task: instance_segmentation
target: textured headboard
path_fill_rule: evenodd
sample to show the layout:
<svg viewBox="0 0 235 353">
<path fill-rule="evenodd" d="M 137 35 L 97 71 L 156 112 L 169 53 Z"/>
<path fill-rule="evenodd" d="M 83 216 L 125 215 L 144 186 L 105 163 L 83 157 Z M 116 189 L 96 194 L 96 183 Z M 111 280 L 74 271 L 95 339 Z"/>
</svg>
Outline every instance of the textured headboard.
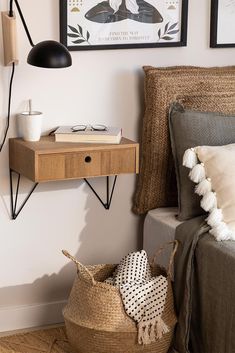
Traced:
<svg viewBox="0 0 235 353">
<path fill-rule="evenodd" d="M 138 179 L 133 208 L 134 212 L 138 214 L 146 213 L 148 210 L 159 207 L 177 206 L 177 190 L 173 160 L 170 147 L 170 143 L 168 127 L 168 113 L 171 102 L 177 101 L 183 104 L 185 108 L 203 111 L 208 111 L 221 112 L 227 114 L 235 114 L 235 67 L 217 67 L 211 68 L 189 67 L 182 67 L 159 68 L 148 67 L 144 67 L 145 75 L 145 104 L 146 108 L 143 121 L 141 144 L 141 150 L 140 173 Z"/>
</svg>

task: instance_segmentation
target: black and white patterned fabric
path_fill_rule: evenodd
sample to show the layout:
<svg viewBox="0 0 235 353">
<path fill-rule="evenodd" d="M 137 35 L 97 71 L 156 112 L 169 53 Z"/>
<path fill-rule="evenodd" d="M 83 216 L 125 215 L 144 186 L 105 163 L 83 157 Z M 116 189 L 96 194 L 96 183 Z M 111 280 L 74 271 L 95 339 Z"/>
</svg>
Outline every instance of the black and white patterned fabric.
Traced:
<svg viewBox="0 0 235 353">
<path fill-rule="evenodd" d="M 122 285 L 126 283 L 136 282 L 140 281 L 141 282 L 149 280 L 152 276 L 151 273 L 151 269 L 148 260 L 146 252 L 143 250 L 139 252 L 135 252 L 131 253 L 123 258 L 117 268 L 115 273 L 114 280 L 114 285 L 118 286 Z"/>
<path fill-rule="evenodd" d="M 161 317 L 164 310 L 168 285 L 167 280 L 164 276 L 152 277 L 151 270 L 146 253 L 143 249 L 142 251 L 131 253 L 122 259 L 112 277 L 107 279 L 105 282 L 119 287 L 122 299 L 126 313 L 138 323 L 138 340 L 140 344 L 147 344 L 155 341 L 161 338 L 163 334 L 169 331 Z"/>
</svg>

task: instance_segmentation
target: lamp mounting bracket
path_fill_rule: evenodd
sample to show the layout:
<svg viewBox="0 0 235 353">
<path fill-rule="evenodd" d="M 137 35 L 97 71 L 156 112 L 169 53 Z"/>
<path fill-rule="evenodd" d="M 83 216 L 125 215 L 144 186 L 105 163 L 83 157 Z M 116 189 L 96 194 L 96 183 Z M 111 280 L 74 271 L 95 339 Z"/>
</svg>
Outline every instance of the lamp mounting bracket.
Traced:
<svg viewBox="0 0 235 353">
<path fill-rule="evenodd" d="M 4 57 L 4 65 L 9 66 L 13 64 L 13 63 L 18 64 L 19 60 L 18 55 L 17 36 L 16 29 L 16 19 L 15 15 L 13 11 L 13 3 L 15 3 L 17 9 L 23 25 L 25 31 L 28 39 L 31 46 L 34 47 L 34 43 L 33 42 L 27 26 L 22 12 L 19 4 L 17 0 L 10 0 L 9 7 L 9 12 L 2 12 L 2 29 L 3 35 Z"/>
</svg>

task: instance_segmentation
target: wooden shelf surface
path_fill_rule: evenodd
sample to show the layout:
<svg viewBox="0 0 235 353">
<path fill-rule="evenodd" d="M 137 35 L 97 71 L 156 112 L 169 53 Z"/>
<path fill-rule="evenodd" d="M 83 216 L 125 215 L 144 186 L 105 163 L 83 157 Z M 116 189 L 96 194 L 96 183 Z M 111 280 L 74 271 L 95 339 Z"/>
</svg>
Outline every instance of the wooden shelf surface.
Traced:
<svg viewBox="0 0 235 353">
<path fill-rule="evenodd" d="M 119 149 L 126 148 L 136 146 L 137 148 L 138 143 L 124 137 L 122 137 L 120 144 L 94 143 L 83 143 L 61 142 L 55 142 L 54 136 L 46 136 L 41 138 L 39 142 L 27 142 L 20 138 L 16 138 L 8 139 L 12 142 L 20 146 L 23 146 L 28 149 L 33 151 L 37 154 L 46 154 L 55 153 L 72 152 L 84 151 L 103 150 Z"/>
</svg>

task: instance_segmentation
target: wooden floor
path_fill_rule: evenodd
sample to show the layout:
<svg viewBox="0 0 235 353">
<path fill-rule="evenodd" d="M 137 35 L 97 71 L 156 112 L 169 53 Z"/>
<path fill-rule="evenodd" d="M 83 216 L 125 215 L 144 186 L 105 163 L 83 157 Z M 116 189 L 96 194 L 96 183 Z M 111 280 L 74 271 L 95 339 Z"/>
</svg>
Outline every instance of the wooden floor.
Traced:
<svg viewBox="0 0 235 353">
<path fill-rule="evenodd" d="M 75 353 L 68 341 L 64 325 L 62 323 L 57 325 L 53 325 L 41 327 L 37 327 L 28 329 L 12 331 L 8 332 L 0 333 L 0 353 L 62 353 Z M 175 353 L 171 349 L 168 353 Z"/>
<path fill-rule="evenodd" d="M 2 333 L 0 339 L 0 352 L 3 353 L 66 353 L 70 353 L 74 352 L 68 341 L 64 325 L 52 325 L 50 326 L 33 328 Z"/>
<path fill-rule="evenodd" d="M 13 335 L 27 332 L 31 332 L 34 331 L 47 329 L 61 327 L 65 325 L 62 323 L 55 325 L 51 325 L 40 327 L 27 328 L 19 330 L 9 331 L 4 332 L 0 332 L 0 337 L 10 336 Z"/>
</svg>

